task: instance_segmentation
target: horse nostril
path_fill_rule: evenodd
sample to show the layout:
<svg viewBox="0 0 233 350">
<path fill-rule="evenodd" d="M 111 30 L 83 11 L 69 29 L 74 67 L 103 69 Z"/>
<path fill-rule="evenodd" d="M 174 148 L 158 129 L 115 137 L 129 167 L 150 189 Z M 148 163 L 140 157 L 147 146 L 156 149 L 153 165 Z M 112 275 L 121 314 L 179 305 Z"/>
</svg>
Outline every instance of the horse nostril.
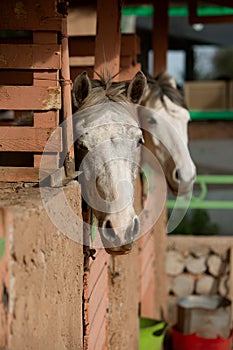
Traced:
<svg viewBox="0 0 233 350">
<path fill-rule="evenodd" d="M 110 220 L 107 220 L 105 224 L 104 234 L 105 238 L 111 241 L 112 242 L 114 242 L 117 238 L 117 236 L 114 230 Z"/>
<path fill-rule="evenodd" d="M 129 225 L 126 231 L 125 235 L 125 239 L 127 243 L 131 243 L 134 239 L 137 235 L 138 236 L 140 228 L 140 224 L 139 220 L 137 216 L 135 216 L 133 220 L 133 223 Z"/>
<path fill-rule="evenodd" d="M 179 169 L 176 169 L 175 172 L 175 178 L 178 182 L 179 181 L 181 180 L 180 176 L 180 172 Z"/>
</svg>

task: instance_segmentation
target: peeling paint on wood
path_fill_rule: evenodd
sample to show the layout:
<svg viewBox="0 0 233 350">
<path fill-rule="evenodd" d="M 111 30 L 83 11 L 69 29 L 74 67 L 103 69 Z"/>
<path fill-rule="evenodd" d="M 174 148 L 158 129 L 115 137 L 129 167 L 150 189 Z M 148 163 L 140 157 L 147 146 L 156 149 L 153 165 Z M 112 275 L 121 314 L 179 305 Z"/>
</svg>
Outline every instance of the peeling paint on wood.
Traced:
<svg viewBox="0 0 233 350">
<path fill-rule="evenodd" d="M 1 109 L 6 110 L 42 110 L 61 109 L 61 88 L 57 86 L 55 87 L 31 86 L 0 86 L 0 93 Z"/>
<path fill-rule="evenodd" d="M 56 86 L 57 87 L 49 87 L 47 88 L 48 94 L 45 100 L 43 100 L 43 106 L 45 107 L 41 108 L 44 110 L 59 109 L 61 108 L 61 88 Z"/>
</svg>

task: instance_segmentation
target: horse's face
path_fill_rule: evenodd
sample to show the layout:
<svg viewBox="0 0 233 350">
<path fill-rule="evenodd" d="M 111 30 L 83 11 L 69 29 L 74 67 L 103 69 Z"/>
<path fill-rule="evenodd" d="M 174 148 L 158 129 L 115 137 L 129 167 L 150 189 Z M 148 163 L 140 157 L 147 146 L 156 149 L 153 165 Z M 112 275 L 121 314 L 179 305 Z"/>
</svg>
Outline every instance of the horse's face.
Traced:
<svg viewBox="0 0 233 350">
<path fill-rule="evenodd" d="M 168 97 L 164 96 L 164 104 L 159 100 L 156 101 L 148 100 L 145 106 L 149 108 L 148 115 L 144 120 L 147 124 L 146 128 L 151 133 L 155 149 L 155 155 L 159 160 L 164 170 L 168 185 L 173 193 L 176 195 L 186 195 L 192 188 L 196 174 L 196 170 L 188 149 L 188 139 L 187 126 L 190 119 L 189 112 L 184 108 L 173 103 Z"/>
<path fill-rule="evenodd" d="M 139 219 L 134 210 L 134 180 L 136 179 L 139 159 L 139 145 L 142 139 L 142 133 L 135 119 L 136 111 L 131 104 L 126 101 L 122 103 L 112 102 L 108 100 L 104 103 L 95 105 L 80 112 L 81 116 L 83 112 L 88 114 L 84 117 L 78 117 L 75 127 L 78 135 L 77 142 L 77 152 L 80 150 L 86 150 L 86 155 L 83 159 L 80 169 L 83 173 L 81 182 L 84 197 L 87 202 L 92 208 L 99 222 L 101 238 L 104 246 L 107 252 L 113 255 L 126 254 L 130 252 L 134 239 L 139 235 L 140 227 Z M 133 79 L 128 88 L 131 94 L 140 94 L 139 99 L 143 91 L 145 84 L 145 77 L 141 74 Z M 137 84 L 142 85 L 138 92 L 135 91 Z"/>
</svg>

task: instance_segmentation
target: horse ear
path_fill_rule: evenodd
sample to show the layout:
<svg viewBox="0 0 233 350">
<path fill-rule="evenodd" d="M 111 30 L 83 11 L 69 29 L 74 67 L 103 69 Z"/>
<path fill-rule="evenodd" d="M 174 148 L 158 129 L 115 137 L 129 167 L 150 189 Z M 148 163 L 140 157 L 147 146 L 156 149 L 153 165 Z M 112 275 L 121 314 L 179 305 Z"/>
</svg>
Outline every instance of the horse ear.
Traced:
<svg viewBox="0 0 233 350">
<path fill-rule="evenodd" d="M 130 101 L 134 103 L 138 103 L 140 102 L 145 90 L 147 83 L 147 81 L 145 76 L 140 70 L 134 77 L 131 81 L 128 87 L 127 92 L 127 96 Z"/>
<path fill-rule="evenodd" d="M 73 84 L 72 94 L 73 100 L 74 105 L 78 108 L 79 108 L 84 99 L 87 97 L 91 90 L 92 86 L 91 87 L 91 82 L 87 74 L 87 72 L 83 72 L 76 77 Z"/>
<path fill-rule="evenodd" d="M 170 76 L 169 79 L 169 83 L 173 88 L 177 89 L 176 81 L 175 81 L 174 77 Z"/>
</svg>

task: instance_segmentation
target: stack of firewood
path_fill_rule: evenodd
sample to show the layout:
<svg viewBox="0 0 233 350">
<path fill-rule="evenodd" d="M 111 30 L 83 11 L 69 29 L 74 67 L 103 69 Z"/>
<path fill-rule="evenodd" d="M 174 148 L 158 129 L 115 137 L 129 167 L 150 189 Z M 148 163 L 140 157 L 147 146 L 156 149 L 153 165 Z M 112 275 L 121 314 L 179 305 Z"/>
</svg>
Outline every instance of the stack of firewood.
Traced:
<svg viewBox="0 0 233 350">
<path fill-rule="evenodd" d="M 229 277 L 230 273 L 229 260 L 229 255 L 227 251 L 221 254 L 213 251 L 207 246 L 196 246 L 182 252 L 175 249 L 171 249 L 167 251 L 167 264 L 168 290 L 169 294 L 179 297 L 192 294 L 205 295 L 219 294 L 224 297 L 229 296 Z"/>
</svg>

